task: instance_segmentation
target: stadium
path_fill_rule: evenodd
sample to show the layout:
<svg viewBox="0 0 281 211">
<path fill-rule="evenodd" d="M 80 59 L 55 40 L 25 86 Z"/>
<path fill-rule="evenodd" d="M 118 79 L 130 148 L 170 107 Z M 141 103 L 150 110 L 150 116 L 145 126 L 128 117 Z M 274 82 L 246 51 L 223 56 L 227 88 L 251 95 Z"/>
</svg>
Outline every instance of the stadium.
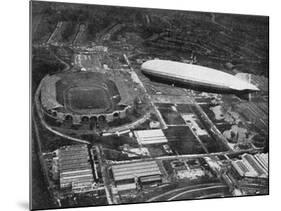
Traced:
<svg viewBox="0 0 281 211">
<path fill-rule="evenodd" d="M 90 124 L 90 122 L 110 122 L 116 119 L 124 119 L 131 108 L 132 104 L 131 105 L 132 100 L 118 91 L 124 89 L 124 84 L 121 84 L 113 82 L 113 78 L 108 77 L 101 73 L 97 72 L 69 72 L 67 73 L 61 73 L 50 76 L 48 75 L 44 77 L 41 83 L 40 98 L 42 110 L 45 117 L 53 119 L 60 123 L 69 122 L 73 125 Z"/>
<path fill-rule="evenodd" d="M 165 60 L 151 60 L 143 63 L 141 67 L 143 73 L 154 79 L 170 82 L 177 84 L 190 86 L 192 88 L 198 88 L 202 90 L 218 92 L 235 92 L 233 93 L 242 92 L 252 92 L 260 90 L 256 86 L 247 81 L 241 79 L 230 74 L 214 69 L 197 65 Z"/>
</svg>

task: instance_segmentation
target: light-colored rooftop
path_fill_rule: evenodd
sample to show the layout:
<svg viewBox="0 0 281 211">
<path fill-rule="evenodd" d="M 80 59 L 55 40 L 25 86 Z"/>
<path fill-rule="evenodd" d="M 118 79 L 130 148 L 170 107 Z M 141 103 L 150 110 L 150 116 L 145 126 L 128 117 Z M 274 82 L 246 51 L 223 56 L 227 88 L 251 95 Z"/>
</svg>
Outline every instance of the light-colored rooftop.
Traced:
<svg viewBox="0 0 281 211">
<path fill-rule="evenodd" d="M 112 166 L 112 170 L 115 181 L 117 181 L 129 179 L 134 179 L 135 177 L 139 177 L 157 175 L 161 175 L 161 173 L 158 164 L 155 162 L 157 161 L 147 161 L 143 162 L 137 162 Z"/>
<path fill-rule="evenodd" d="M 48 108 L 46 109 L 51 109 L 61 107 L 63 106 L 57 102 L 56 97 L 56 87 L 55 85 L 60 78 L 61 77 L 51 76 L 46 76 L 43 80 L 41 91 L 41 101 L 44 107 Z"/>
<path fill-rule="evenodd" d="M 143 145 L 150 144 L 163 143 L 167 143 L 168 141 L 166 137 L 161 129 L 153 129 L 151 130 L 138 130 L 134 131 L 134 133 L 136 137 L 138 142 Z"/>
</svg>

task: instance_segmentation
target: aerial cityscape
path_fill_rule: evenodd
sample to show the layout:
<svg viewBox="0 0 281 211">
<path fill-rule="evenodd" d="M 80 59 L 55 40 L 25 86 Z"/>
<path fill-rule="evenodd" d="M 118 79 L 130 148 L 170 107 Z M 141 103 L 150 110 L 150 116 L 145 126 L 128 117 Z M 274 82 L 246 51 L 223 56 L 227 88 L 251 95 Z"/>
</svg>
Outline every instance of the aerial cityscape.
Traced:
<svg viewBox="0 0 281 211">
<path fill-rule="evenodd" d="M 269 195 L 269 80 L 269 18 L 265 16 L 256 16 L 139 8 L 50 2 L 31 1 L 31 95 L 32 127 L 31 150 L 31 209 L 40 209 L 77 207 L 200 199 L 263 195 Z"/>
</svg>

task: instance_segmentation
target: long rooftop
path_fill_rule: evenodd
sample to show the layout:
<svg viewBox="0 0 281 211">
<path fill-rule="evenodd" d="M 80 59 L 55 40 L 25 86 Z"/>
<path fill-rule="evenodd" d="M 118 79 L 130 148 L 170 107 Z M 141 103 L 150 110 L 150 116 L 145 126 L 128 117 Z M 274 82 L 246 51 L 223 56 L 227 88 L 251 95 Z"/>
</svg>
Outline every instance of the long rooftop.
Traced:
<svg viewBox="0 0 281 211">
<path fill-rule="evenodd" d="M 161 175 L 161 173 L 158 164 L 157 165 L 156 161 L 146 161 L 144 162 L 136 162 L 125 164 L 116 165 L 112 166 L 113 178 L 114 176 L 115 181 L 125 180 L 129 179 L 133 179 L 136 177 L 140 177 L 157 175 Z"/>
</svg>

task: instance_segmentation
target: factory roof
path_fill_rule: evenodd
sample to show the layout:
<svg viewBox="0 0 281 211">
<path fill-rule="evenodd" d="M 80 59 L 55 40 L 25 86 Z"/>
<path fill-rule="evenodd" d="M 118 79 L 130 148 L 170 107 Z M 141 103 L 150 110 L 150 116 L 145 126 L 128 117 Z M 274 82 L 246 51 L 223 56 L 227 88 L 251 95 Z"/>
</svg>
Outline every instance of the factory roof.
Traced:
<svg viewBox="0 0 281 211">
<path fill-rule="evenodd" d="M 89 161 L 89 157 L 88 150 L 86 145 L 72 145 L 74 146 L 69 146 L 60 148 L 58 152 L 59 169 L 60 175 L 60 184 L 61 188 L 71 186 L 74 192 L 77 189 L 85 188 L 90 188 L 92 184 L 94 181 L 91 165 Z"/>
<path fill-rule="evenodd" d="M 156 175 L 161 175 L 161 173 L 158 164 L 157 165 L 156 161 L 145 161 L 143 162 L 136 162 L 125 164 L 123 164 L 112 166 L 113 178 L 114 176 L 115 181 L 125 180 L 129 179 L 133 179 L 136 177 L 142 177 Z"/>
<path fill-rule="evenodd" d="M 139 143 L 140 144 L 144 145 L 149 144 L 164 143 L 168 142 L 167 138 L 166 137 L 161 129 L 154 129 L 152 130 L 138 130 L 134 131 L 134 133 Z"/>
<path fill-rule="evenodd" d="M 256 160 L 254 156 L 249 154 L 244 154 L 243 156 L 242 154 L 242 159 L 246 162 L 250 164 L 255 171 L 260 175 L 267 175 L 267 174 L 266 170 L 264 170 L 257 160 Z"/>
</svg>

